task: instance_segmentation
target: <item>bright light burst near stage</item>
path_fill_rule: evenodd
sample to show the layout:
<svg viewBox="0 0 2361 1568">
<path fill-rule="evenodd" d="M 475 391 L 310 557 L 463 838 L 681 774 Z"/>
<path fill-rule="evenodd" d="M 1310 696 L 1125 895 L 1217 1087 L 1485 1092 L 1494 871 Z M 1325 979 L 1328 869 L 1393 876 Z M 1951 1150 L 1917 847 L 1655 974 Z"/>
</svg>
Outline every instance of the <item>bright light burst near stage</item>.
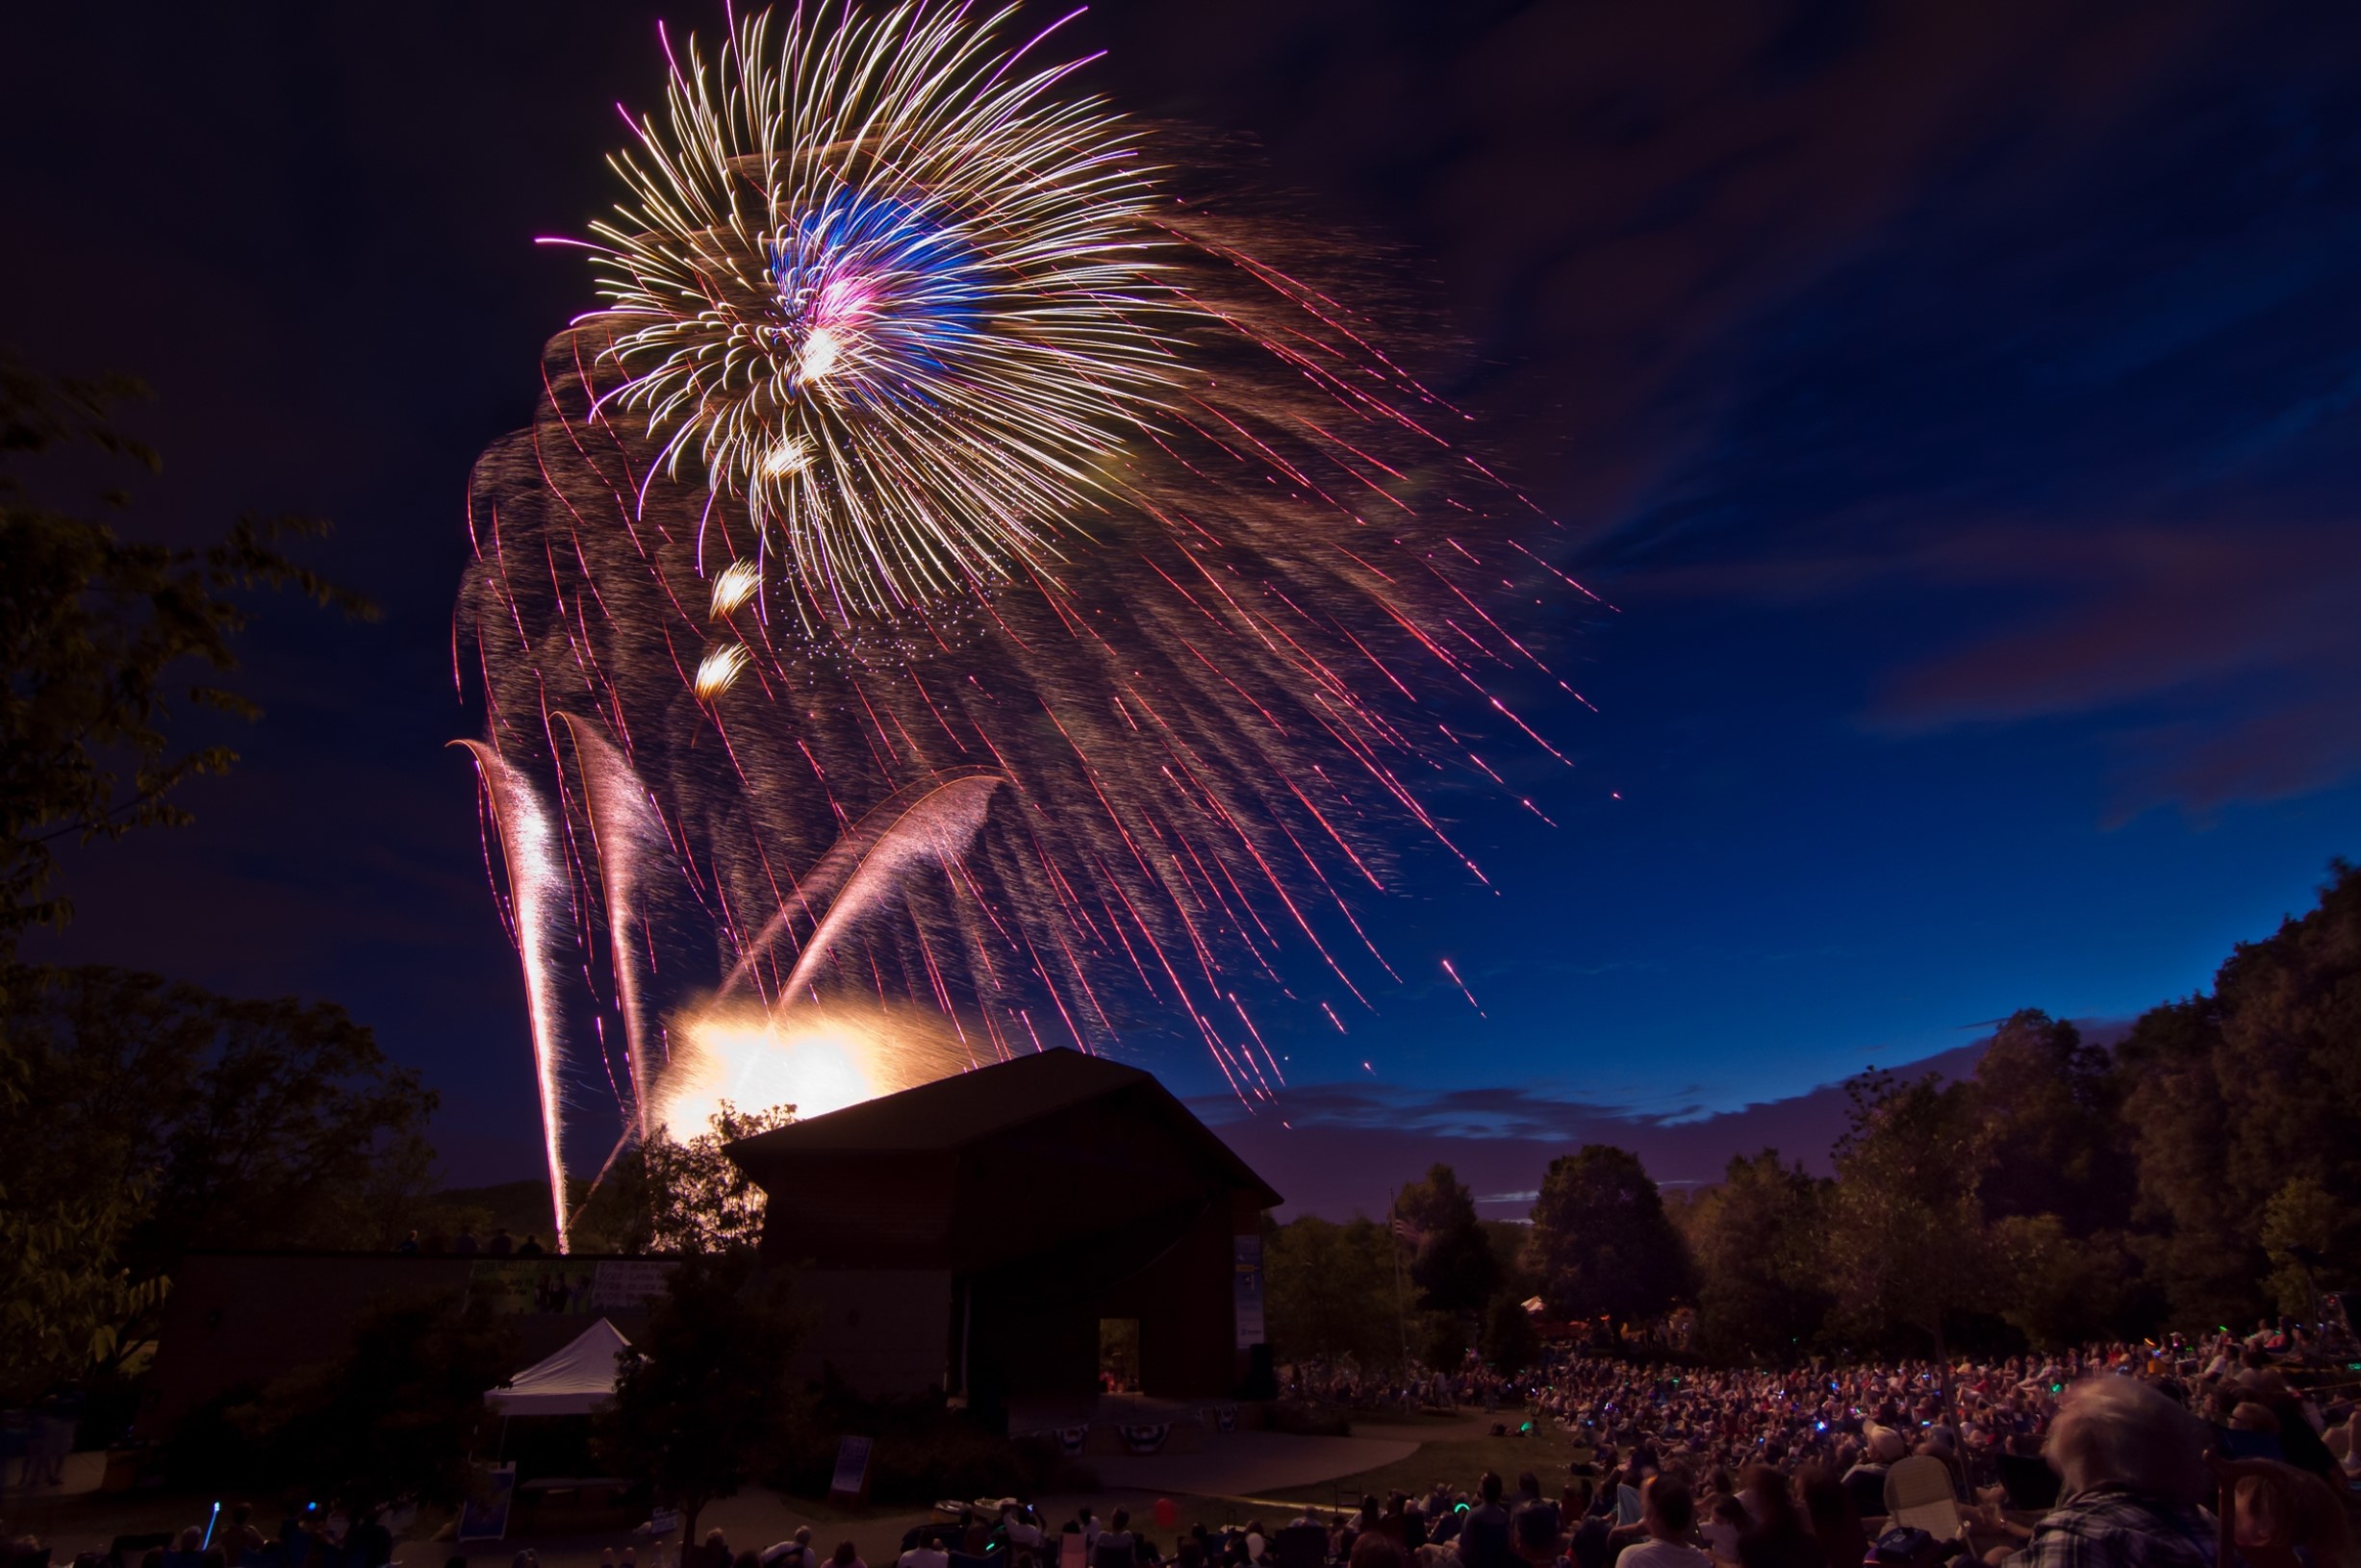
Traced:
<svg viewBox="0 0 2361 1568">
<path fill-rule="evenodd" d="M 1346 247 L 1223 184 L 1216 164 L 1059 89 L 1071 70 L 996 42 L 1011 14 L 907 6 L 742 20 L 714 58 L 672 45 L 666 106 L 612 162 L 627 195 L 587 243 L 605 304 L 549 341 L 535 423 L 488 448 L 471 481 L 472 566 L 457 612 L 489 708 L 479 760 L 504 912 L 523 957 L 549 1169 L 564 1227 L 568 1171 L 739 1091 L 845 1100 L 1050 1044 L 1104 1046 L 1127 1024 L 1180 1020 L 1250 1103 L 1270 1099 L 1282 1075 L 1248 1002 L 1282 993 L 1323 1028 L 1389 969 L 1358 922 L 1355 899 L 1386 886 L 1403 831 L 1461 856 L 1426 797 L 1455 772 L 1505 789 L 1486 745 L 1556 750 L 1493 688 L 1511 670 L 1528 690 L 1558 686 L 1520 627 L 1569 583 L 1534 550 L 1547 524 L 1441 433 L 1463 420 L 1400 367 L 1408 315 Z"/>
</svg>

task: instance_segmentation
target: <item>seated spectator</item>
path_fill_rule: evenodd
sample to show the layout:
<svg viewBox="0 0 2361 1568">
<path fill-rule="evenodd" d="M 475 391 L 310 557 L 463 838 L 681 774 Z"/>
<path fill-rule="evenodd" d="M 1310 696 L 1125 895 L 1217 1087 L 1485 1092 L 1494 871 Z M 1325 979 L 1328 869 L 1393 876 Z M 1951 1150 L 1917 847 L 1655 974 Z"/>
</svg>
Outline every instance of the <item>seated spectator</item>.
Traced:
<svg viewBox="0 0 2361 1568">
<path fill-rule="evenodd" d="M 1766 1464 L 1750 1469 L 1743 1494 L 1754 1500 L 1756 1511 L 1753 1525 L 1739 1535 L 1737 1557 L 1742 1568 L 1826 1568 L 1821 1547 L 1806 1528 L 1787 1479 Z"/>
<path fill-rule="evenodd" d="M 2201 1425 L 2155 1389 L 2128 1378 L 2102 1374 L 2076 1383 L 2065 1393 L 2044 1454 L 2062 1479 L 2062 1503 L 2032 1530 L 2024 1546 L 2005 1559 L 2010 1568 L 2211 1568 L 2215 1561 L 2214 1531 L 2197 1505 L 2208 1490 Z"/>
<path fill-rule="evenodd" d="M 1643 1502 L 1642 1524 L 1646 1539 L 1626 1549 L 1615 1560 L 1615 1568 L 1709 1568 L 1712 1558 L 1690 1543 L 1694 1515 L 1693 1499 L 1687 1485 L 1675 1478 L 1660 1475 L 1648 1485 Z"/>
<path fill-rule="evenodd" d="M 1545 1505 L 1537 1505 L 1521 1509 L 1515 1516 L 1516 1552 L 1525 1568 L 1570 1568 L 1555 1511 Z"/>
<path fill-rule="evenodd" d="M 1398 1543 L 1379 1530 L 1366 1530 L 1358 1533 L 1348 1560 L 1349 1568 L 1410 1568 L 1409 1556 Z"/>
<path fill-rule="evenodd" d="M 1136 1541 L 1129 1529 L 1130 1517 L 1127 1509 L 1118 1507 L 1108 1522 L 1108 1528 L 1099 1533 L 1092 1554 L 1093 1568 L 1132 1568 L 1136 1560 Z"/>
<path fill-rule="evenodd" d="M 1843 1475 L 1842 1480 L 1858 1517 L 1881 1517 L 1885 1514 L 1884 1484 L 1890 1467 L 1905 1456 L 1907 1450 L 1902 1433 L 1882 1425 L 1873 1425 L 1865 1429 L 1866 1448 L 1863 1459 Z"/>
<path fill-rule="evenodd" d="M 258 1561 L 266 1542 L 263 1532 L 251 1523 L 252 1505 L 241 1501 L 231 1508 L 229 1524 L 222 1533 L 222 1543 L 228 1549 L 232 1561 L 241 1568 L 250 1568 Z"/>
<path fill-rule="evenodd" d="M 2267 1406 L 2255 1401 L 2247 1400 L 2237 1403 L 2230 1412 L 2226 1425 L 2235 1430 L 2265 1433 L 2276 1435 L 2281 1431 L 2281 1424 L 2276 1414 Z"/>
<path fill-rule="evenodd" d="M 1847 1488 L 1833 1470 L 1823 1465 L 1810 1465 L 1798 1475 L 1798 1487 L 1813 1530 L 1827 1568 L 1855 1568 L 1866 1560 L 1868 1551 L 1867 1538 Z"/>
<path fill-rule="evenodd" d="M 860 1557 L 855 1543 L 847 1538 L 841 1542 L 831 1555 L 830 1562 L 833 1568 L 868 1568 Z"/>
<path fill-rule="evenodd" d="M 1736 1495 L 1725 1491 L 1711 1497 L 1696 1529 L 1709 1554 L 1719 1563 L 1739 1563 L 1739 1542 L 1752 1523 L 1744 1505 Z"/>
<path fill-rule="evenodd" d="M 1527 1512 L 1539 1512 L 1547 1518 L 1549 1534 L 1554 1538 L 1562 1532 L 1563 1524 L 1558 1503 L 1542 1496 L 1539 1482 L 1534 1472 L 1528 1471 L 1519 1476 L 1519 1490 L 1514 1511 L 1520 1516 Z"/>
<path fill-rule="evenodd" d="M 816 1556 L 811 1548 L 811 1531 L 809 1527 L 800 1527 L 791 1537 L 765 1549 L 758 1556 L 763 1568 L 818 1568 Z"/>
<path fill-rule="evenodd" d="M 1499 1475 L 1485 1471 L 1479 1482 L 1481 1505 L 1470 1511 L 1462 1524 L 1457 1552 L 1465 1568 L 1514 1568 L 1511 1516 L 1502 1504 L 1502 1482 Z"/>
<path fill-rule="evenodd" d="M 2251 1397 L 2276 1418 L 2284 1456 L 2289 1463 L 2319 1477 L 2333 1486 L 2343 1484 L 2343 1468 L 2322 1438 L 2300 1398 L 2276 1368 L 2266 1371 L 2256 1381 Z"/>
<path fill-rule="evenodd" d="M 2271 1461 L 2249 1461 L 2250 1471 L 2239 1477 L 2233 1494 L 2235 1538 L 2241 1554 L 2252 1568 L 2357 1568 L 2348 1511 L 2328 1483 L 2296 1466 Z"/>
</svg>

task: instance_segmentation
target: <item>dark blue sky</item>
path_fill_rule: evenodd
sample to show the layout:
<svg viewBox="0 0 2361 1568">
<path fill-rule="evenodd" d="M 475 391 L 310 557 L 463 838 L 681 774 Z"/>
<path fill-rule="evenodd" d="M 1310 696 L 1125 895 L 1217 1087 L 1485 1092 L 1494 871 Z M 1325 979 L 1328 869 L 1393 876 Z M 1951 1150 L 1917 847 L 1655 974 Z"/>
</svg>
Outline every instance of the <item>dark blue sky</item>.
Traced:
<svg viewBox="0 0 2361 1568">
<path fill-rule="evenodd" d="M 1449 800 L 1500 892 L 1479 890 L 1439 856 L 1372 923 L 1409 982 L 1339 1040 L 1314 1013 L 1267 1024 L 1300 1083 L 1383 1086 L 1407 1122 L 1474 1131 L 1505 1102 L 1420 1115 L 1432 1092 L 1497 1088 L 1586 1128 L 1584 1106 L 1727 1108 L 1958 1046 L 2017 1006 L 2110 1019 L 2203 985 L 2231 944 L 2305 906 L 2329 856 L 2361 850 L 2361 538 L 2352 525 L 2361 345 L 2361 12 L 2247 4 L 1811 5 L 1226 3 L 1104 5 L 1077 26 L 1112 54 L 1086 78 L 1128 107 L 1254 138 L 1310 214 L 1398 253 L 1468 345 L 1439 370 L 1525 485 L 1566 522 L 1578 567 L 1618 610 L 1560 627 L 1598 712 L 1552 716 L 1577 771 L 1536 764 L 1519 777 L 1560 826 L 1472 797 Z M 616 101 L 649 103 L 661 78 L 647 8 L 551 3 L 484 7 L 20 8 L 0 27 L 0 337 L 50 367 L 144 373 L 160 395 L 135 421 L 168 460 L 135 515 L 145 529 L 196 539 L 246 507 L 328 515 L 340 531 L 317 558 L 388 609 L 371 627 L 265 606 L 248 644 L 247 685 L 269 709 L 236 777 L 196 789 L 197 827 L 74 858 L 79 922 L 52 953 L 149 967 L 227 990 L 336 998 L 438 1086 L 454 1177 L 527 1175 L 538 1157 L 518 980 L 486 893 L 470 770 L 442 745 L 477 721 L 453 696 L 448 631 L 472 456 L 530 414 L 540 341 L 590 297 L 578 259 L 529 243 L 597 215 Z M 1218 1081 L 1186 1046 L 1143 1036 L 1142 1058 L 1189 1093 Z M 1480 1019 L 1438 971 L 1454 958 L 1488 1016 Z M 1284 1190 L 1285 1140 L 1256 1145 Z M 663 13 L 710 30 L 718 6 Z"/>
</svg>

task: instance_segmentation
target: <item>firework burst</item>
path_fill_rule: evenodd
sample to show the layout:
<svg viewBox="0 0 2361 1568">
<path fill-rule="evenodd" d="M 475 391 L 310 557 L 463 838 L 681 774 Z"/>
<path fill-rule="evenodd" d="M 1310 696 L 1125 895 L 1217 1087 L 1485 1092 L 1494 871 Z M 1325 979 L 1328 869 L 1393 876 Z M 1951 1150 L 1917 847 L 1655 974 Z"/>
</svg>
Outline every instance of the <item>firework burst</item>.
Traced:
<svg viewBox="0 0 2361 1568">
<path fill-rule="evenodd" d="M 1110 487 L 1106 467 L 1174 392 L 1178 370 L 1157 321 L 1180 303 L 1159 278 L 1149 188 L 1128 128 L 1093 107 L 1048 96 L 1071 65 L 1028 70 L 960 10 L 904 7 L 826 26 L 789 25 L 774 43 L 768 14 L 745 22 L 707 65 L 693 40 L 671 75 L 663 115 L 634 121 L 639 146 L 610 161 L 632 195 L 593 231 L 620 408 L 643 418 L 668 477 L 695 468 L 708 494 L 743 505 L 760 546 L 780 553 L 800 612 L 839 622 L 1001 581 L 1014 564 L 1056 555 L 1056 537 Z"/>
<path fill-rule="evenodd" d="M 549 342 L 535 423 L 486 450 L 470 489 L 476 555 L 458 610 L 489 707 L 488 798 L 528 965 L 573 973 L 533 982 L 551 1139 L 584 1110 L 643 1132 L 675 1035 L 713 1008 L 927 1007 L 976 1062 L 1055 1043 L 1099 1046 L 1143 1016 L 1180 1022 L 1250 1101 L 1276 1092 L 1281 1064 L 1252 1018 L 1255 996 L 1306 991 L 1330 1021 L 1389 969 L 1358 923 L 1357 900 L 1390 884 L 1401 828 L 1459 854 L 1430 799 L 1451 776 L 1499 788 L 1477 748 L 1496 739 L 1557 753 L 1494 687 L 1554 683 L 1517 625 L 1567 583 L 1529 546 L 1540 519 L 1442 434 L 1462 419 L 1402 368 L 1391 291 L 1344 264 L 1345 249 L 1229 188 L 1162 132 L 1160 170 L 1142 166 L 1144 136 L 1097 104 L 1054 96 L 1066 72 L 994 42 L 1006 18 L 919 6 L 740 22 L 711 65 L 691 46 L 675 52 L 664 116 L 632 121 L 639 146 L 616 164 L 631 193 L 592 248 L 607 304 Z"/>
</svg>

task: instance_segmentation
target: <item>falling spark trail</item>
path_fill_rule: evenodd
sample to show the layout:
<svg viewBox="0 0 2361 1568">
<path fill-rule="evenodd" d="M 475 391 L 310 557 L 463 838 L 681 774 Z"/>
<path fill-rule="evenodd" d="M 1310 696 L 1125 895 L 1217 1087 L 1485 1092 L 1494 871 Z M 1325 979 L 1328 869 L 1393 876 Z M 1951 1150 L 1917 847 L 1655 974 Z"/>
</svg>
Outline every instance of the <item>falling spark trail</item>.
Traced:
<svg viewBox="0 0 2361 1568">
<path fill-rule="evenodd" d="M 1245 1102 L 1283 1097 L 1282 1064 L 1252 1014 L 1311 964 L 1365 1007 L 1385 964 L 1365 903 L 1453 861 L 1488 888 L 1434 793 L 1467 784 L 1512 799 L 1511 753 L 1567 757 L 1484 682 L 1496 671 L 1549 669 L 1532 626 L 1570 588 L 1531 505 L 1457 442 L 1463 417 L 1411 371 L 1435 337 L 1365 256 L 1238 182 L 1225 158 L 1174 128 L 1150 132 L 1069 85 L 1079 63 L 1027 60 L 1057 28 L 1013 30 L 1014 11 L 913 3 L 732 13 L 718 43 L 665 36 L 662 95 L 611 160 L 620 200 L 582 242 L 599 302 L 547 343 L 533 423 L 486 449 L 470 484 L 470 546 L 453 643 L 471 642 L 488 721 L 475 752 L 499 861 L 495 893 L 520 950 L 551 1182 L 564 1195 L 570 1121 L 615 1107 L 591 1151 L 659 1125 L 682 1051 L 747 1067 L 802 1038 L 795 1016 L 848 1005 L 941 1019 L 950 1061 L 994 1060 L 1054 1037 L 1104 1050 L 1151 1011 L 1181 1020 Z M 736 1045 L 697 1030 L 726 1013 Z"/>
<path fill-rule="evenodd" d="M 1442 968 L 1481 1017 L 1488 1017 L 1450 960 L 1446 958 L 1440 962 Z"/>
</svg>

